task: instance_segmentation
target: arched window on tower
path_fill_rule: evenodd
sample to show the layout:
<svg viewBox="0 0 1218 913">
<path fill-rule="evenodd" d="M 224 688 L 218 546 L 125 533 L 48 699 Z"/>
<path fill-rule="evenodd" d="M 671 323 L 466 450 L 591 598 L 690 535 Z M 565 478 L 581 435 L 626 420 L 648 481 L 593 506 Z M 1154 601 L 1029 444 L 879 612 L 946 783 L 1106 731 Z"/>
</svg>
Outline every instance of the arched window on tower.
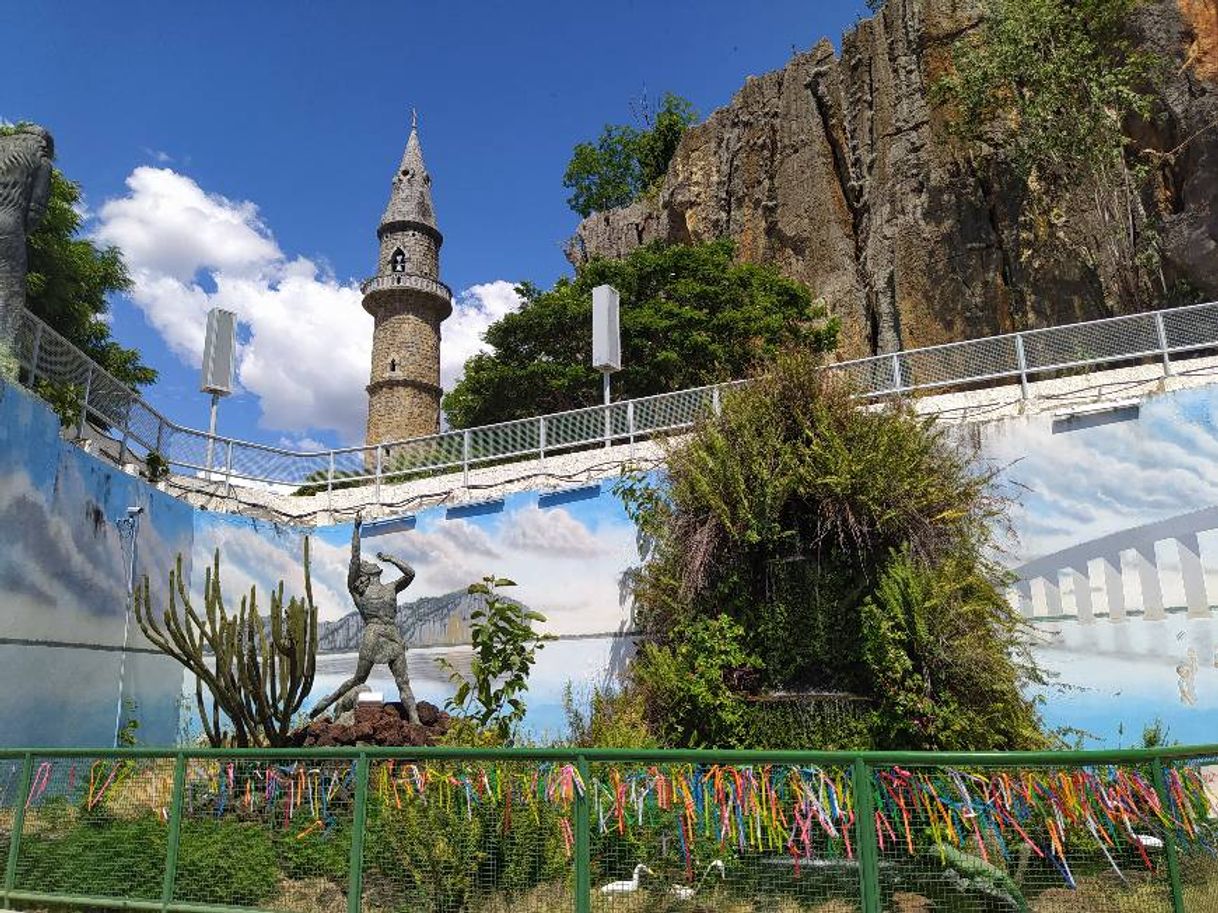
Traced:
<svg viewBox="0 0 1218 913">
<path fill-rule="evenodd" d="M 391 257 L 391 271 L 396 273 L 401 272 L 405 272 L 406 264 L 406 258 L 402 248 L 396 248 Z"/>
<path fill-rule="evenodd" d="M 391 374 L 396 372 L 396 358 L 391 358 L 389 365 L 389 370 Z"/>
</svg>

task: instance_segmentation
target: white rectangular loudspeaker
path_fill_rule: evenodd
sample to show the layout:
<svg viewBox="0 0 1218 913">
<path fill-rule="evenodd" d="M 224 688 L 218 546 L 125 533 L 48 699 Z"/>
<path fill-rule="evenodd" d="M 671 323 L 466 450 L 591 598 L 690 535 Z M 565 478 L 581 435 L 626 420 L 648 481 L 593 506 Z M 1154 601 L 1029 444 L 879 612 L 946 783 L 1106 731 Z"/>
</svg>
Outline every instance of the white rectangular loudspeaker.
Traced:
<svg viewBox="0 0 1218 913">
<path fill-rule="evenodd" d="M 619 317 L 620 305 L 620 294 L 613 286 L 601 285 L 593 289 L 593 349 L 592 366 L 601 372 L 610 372 L 620 370 L 622 365 L 621 354 Z"/>
<path fill-rule="evenodd" d="M 236 316 L 234 312 L 213 307 L 208 314 L 206 335 L 201 374 L 201 388 L 203 392 L 226 396 L 232 392 L 236 349 Z"/>
</svg>

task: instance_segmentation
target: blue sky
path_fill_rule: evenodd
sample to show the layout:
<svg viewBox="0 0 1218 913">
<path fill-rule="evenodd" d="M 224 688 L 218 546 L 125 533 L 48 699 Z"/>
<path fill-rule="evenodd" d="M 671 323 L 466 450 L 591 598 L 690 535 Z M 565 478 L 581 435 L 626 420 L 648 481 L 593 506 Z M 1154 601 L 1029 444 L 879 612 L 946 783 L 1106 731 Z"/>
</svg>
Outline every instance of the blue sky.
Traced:
<svg viewBox="0 0 1218 913">
<path fill-rule="evenodd" d="M 6 15 L 6 52 L 0 59 L 0 118 L 43 122 L 56 136 L 59 165 L 84 187 L 94 233 L 126 249 L 140 280 L 135 301 L 115 301 L 114 326 L 118 339 L 140 347 L 164 377 L 149 398 L 181 422 L 206 424 L 195 368 L 206 305 L 236 306 L 244 321 L 243 392 L 221 408 L 221 431 L 256 440 L 330 443 L 359 436 L 366 365 L 359 365 L 368 333 L 353 284 L 374 267 L 376 225 L 415 105 L 443 233 L 442 278 L 463 298 L 446 334 L 448 382 L 488 321 L 514 305 L 510 284 L 525 278 L 546 285 L 568 270 L 560 248 L 578 220 L 566 207 L 561 177 L 574 142 L 595 136 L 604 122 L 630 120 L 630 99 L 671 89 L 688 96 L 703 115 L 726 103 L 748 75 L 774 70 L 824 36 L 834 40 L 866 10 L 862 1 L 832 4 L 774 0 L 762 3 L 623 0 L 604 4 L 520 2 L 288 4 L 57 3 L 16 5 Z"/>
</svg>

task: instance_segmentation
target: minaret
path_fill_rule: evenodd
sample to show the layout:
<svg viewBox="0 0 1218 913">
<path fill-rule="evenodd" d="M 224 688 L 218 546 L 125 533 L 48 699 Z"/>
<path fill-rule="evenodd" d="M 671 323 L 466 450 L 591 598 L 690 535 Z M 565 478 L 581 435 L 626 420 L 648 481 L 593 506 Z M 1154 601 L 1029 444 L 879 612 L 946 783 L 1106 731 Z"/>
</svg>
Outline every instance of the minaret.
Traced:
<svg viewBox="0 0 1218 913">
<path fill-rule="evenodd" d="M 411 132 L 398 170 L 393 179 L 389 201 L 378 227 L 379 253 L 377 274 L 362 284 L 363 306 L 374 318 L 374 328 L 366 441 L 369 445 L 434 434 L 439 431 L 441 322 L 452 312 L 452 297 L 449 288 L 439 281 L 439 251 L 443 238 L 436 226 L 430 190 L 430 178 L 424 166 L 417 130 L 417 118 L 412 111 Z"/>
</svg>

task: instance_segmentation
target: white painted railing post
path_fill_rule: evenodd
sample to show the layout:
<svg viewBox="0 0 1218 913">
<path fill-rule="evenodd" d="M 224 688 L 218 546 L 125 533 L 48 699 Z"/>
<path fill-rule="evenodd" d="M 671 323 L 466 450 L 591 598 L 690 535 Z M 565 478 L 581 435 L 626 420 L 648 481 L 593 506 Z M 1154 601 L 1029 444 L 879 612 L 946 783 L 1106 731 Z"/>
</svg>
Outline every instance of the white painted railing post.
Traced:
<svg viewBox="0 0 1218 913">
<path fill-rule="evenodd" d="M 892 392 L 899 393 L 902 391 L 902 375 L 899 352 L 894 352 L 891 356 L 892 380 Z"/>
<path fill-rule="evenodd" d="M 471 449 L 471 439 L 470 430 L 466 429 L 463 433 L 462 452 L 462 462 L 463 486 L 468 488 L 469 484 Z"/>
<path fill-rule="evenodd" d="M 635 427 L 634 404 L 632 399 L 627 402 L 627 426 L 629 445 L 629 455 L 632 460 L 635 455 Z"/>
<path fill-rule="evenodd" d="M 335 459 L 334 450 L 329 451 L 327 483 L 327 494 L 332 506 L 332 497 L 333 483 L 335 471 Z"/>
<path fill-rule="evenodd" d="M 722 407 L 720 388 L 717 386 L 712 389 L 711 399 L 712 405 L 712 412 L 716 417 L 720 415 Z"/>
<path fill-rule="evenodd" d="M 539 428 L 539 458 L 541 467 L 544 469 L 546 456 L 547 434 L 547 428 L 545 416 L 540 416 L 538 420 Z"/>
<path fill-rule="evenodd" d="M 1173 372 L 1170 360 L 1170 352 L 1167 339 L 1163 317 L 1161 312 L 1155 311 L 1154 317 L 1163 366 L 1164 376 L 1171 376 Z"/>
<path fill-rule="evenodd" d="M 382 460 L 382 445 L 378 443 L 376 446 L 375 459 L 375 494 L 376 502 L 379 506 L 381 502 Z"/>
<path fill-rule="evenodd" d="M 225 469 L 225 497 L 231 497 L 231 482 L 233 458 L 233 442 L 230 438 L 227 442 L 227 447 Z"/>
<path fill-rule="evenodd" d="M 1027 366 L 1025 349 L 1022 334 L 1016 333 L 1014 338 L 1019 374 L 1019 378 L 1021 390 L 1021 399 L 1026 400 L 1029 398 L 1029 388 L 1027 374 Z"/>
</svg>

